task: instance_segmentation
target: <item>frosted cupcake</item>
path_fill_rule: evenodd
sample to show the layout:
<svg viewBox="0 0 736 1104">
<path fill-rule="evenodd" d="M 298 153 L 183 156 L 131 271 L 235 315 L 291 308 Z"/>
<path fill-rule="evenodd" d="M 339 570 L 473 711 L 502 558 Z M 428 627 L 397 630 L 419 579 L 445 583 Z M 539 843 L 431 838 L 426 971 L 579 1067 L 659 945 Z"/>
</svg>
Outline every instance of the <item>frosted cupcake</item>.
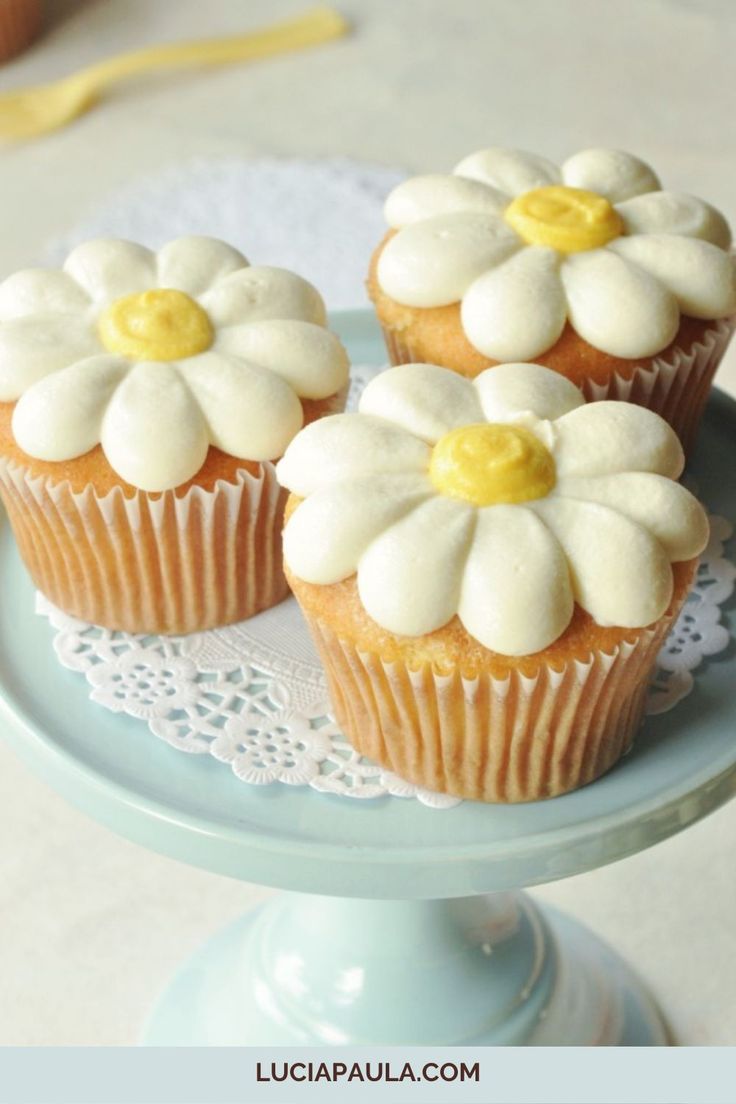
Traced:
<svg viewBox="0 0 736 1104">
<path fill-rule="evenodd" d="M 572 383 L 538 364 L 508 364 L 484 371 L 472 381 L 439 367 L 418 363 L 389 369 L 367 385 L 357 413 L 328 417 L 298 433 L 278 467 L 279 480 L 291 491 L 283 546 L 289 581 L 309 624 L 325 667 L 336 717 L 356 749 L 416 784 L 460 796 L 495 802 L 529 801 L 570 791 L 605 773 L 629 747 L 642 717 L 646 687 L 660 646 L 684 601 L 708 533 L 705 512 L 676 480 L 683 466 L 683 450 L 674 432 L 657 414 L 632 404 L 609 401 L 587 404 Z"/>
<path fill-rule="evenodd" d="M 250 267 L 240 252 L 213 238 L 187 237 L 170 242 L 157 253 L 123 240 L 96 240 L 74 249 L 61 270 L 24 269 L 0 283 L 0 489 L 21 554 L 36 586 L 61 609 L 92 623 L 127 631 L 184 633 L 243 619 L 280 601 L 288 591 L 280 561 L 284 499 L 273 466 L 303 424 L 343 408 L 348 377 L 348 358 L 338 339 L 325 328 L 325 307 L 316 289 L 298 276 L 276 267 Z"/>
<path fill-rule="evenodd" d="M 577 153 L 559 168 L 544 158 L 514 150 L 486 149 L 463 159 L 452 174 L 419 176 L 402 183 L 389 195 L 385 209 L 390 231 L 374 255 L 368 284 L 393 364 L 422 360 L 440 364 L 471 377 L 501 361 L 538 361 L 561 373 L 582 389 L 587 399 L 629 400 L 657 411 L 674 427 L 687 451 L 697 428 L 713 377 L 733 330 L 736 287 L 728 224 L 719 212 L 696 197 L 662 190 L 656 174 L 638 158 L 615 150 L 593 149 Z"/>
</svg>

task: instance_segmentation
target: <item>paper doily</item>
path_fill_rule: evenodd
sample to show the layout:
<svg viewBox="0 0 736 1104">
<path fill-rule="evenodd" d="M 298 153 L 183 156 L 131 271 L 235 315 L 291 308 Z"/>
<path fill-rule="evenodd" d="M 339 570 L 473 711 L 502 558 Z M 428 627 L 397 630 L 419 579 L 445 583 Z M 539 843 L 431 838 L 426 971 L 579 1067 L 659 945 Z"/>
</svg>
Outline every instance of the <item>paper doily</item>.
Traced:
<svg viewBox="0 0 736 1104">
<path fill-rule="evenodd" d="M 200 234 L 221 238 L 240 249 L 251 262 L 289 268 L 315 284 L 332 311 L 367 306 L 365 282 L 370 256 L 386 230 L 382 207 L 387 194 L 407 176 L 404 171 L 343 158 L 318 160 L 217 157 L 189 160 L 133 181 L 95 208 L 89 215 L 46 248 L 44 262 L 58 265 L 81 240 L 103 236 L 120 236 L 157 248 L 177 235 Z"/>
<path fill-rule="evenodd" d="M 153 734 L 182 752 L 211 755 L 228 765 L 241 781 L 257 785 L 294 784 L 349 798 L 412 797 L 429 806 L 444 809 L 458 804 L 458 799 L 416 787 L 364 758 L 353 749 L 331 717 L 324 676 L 308 631 L 293 598 L 240 624 L 180 637 L 136 635 L 102 629 L 63 614 L 39 593 L 36 608 L 55 628 L 54 648 L 63 666 L 83 673 L 90 686 L 90 699 L 105 708 L 141 719 Z M 726 649 L 731 636 L 721 621 L 721 605 L 733 593 L 736 567 L 725 555 L 724 545 L 733 531 L 727 520 L 711 516 L 711 540 L 702 557 L 692 593 L 660 653 L 656 675 L 649 692 L 647 712 L 654 715 L 672 708 L 694 688 L 693 672 L 706 658 Z M 353 405 L 375 368 L 354 368 L 349 406 Z"/>
</svg>

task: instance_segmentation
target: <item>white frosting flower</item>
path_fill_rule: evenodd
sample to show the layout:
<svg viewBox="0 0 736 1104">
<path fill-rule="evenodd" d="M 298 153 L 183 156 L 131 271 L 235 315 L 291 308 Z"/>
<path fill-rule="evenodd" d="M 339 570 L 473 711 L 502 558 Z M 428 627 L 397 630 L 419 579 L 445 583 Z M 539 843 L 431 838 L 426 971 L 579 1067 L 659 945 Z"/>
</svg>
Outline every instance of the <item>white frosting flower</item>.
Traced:
<svg viewBox="0 0 736 1104">
<path fill-rule="evenodd" d="M 285 558 L 293 574 L 306 582 L 329 585 L 357 573 L 358 593 L 367 612 L 381 627 L 401 635 L 418 636 L 439 629 L 457 614 L 468 632 L 487 648 L 506 655 L 529 654 L 547 647 L 566 630 L 576 602 L 600 624 L 639 628 L 657 620 L 670 604 L 673 582 L 671 563 L 698 555 L 707 542 L 707 516 L 692 495 L 675 481 L 683 467 L 683 452 L 675 434 L 657 414 L 633 404 L 605 401 L 586 405 L 579 391 L 563 377 L 536 364 L 508 364 L 486 370 L 472 381 L 433 365 L 411 364 L 381 372 L 365 389 L 358 414 L 335 415 L 310 425 L 296 436 L 276 469 L 280 482 L 303 499 L 290 518 L 284 533 Z"/>
<path fill-rule="evenodd" d="M 728 225 L 722 215 L 700 198 L 664 191 L 652 170 L 637 158 L 619 151 L 592 148 L 574 155 L 559 168 L 543 158 L 514 150 L 486 149 L 463 159 L 451 175 L 423 175 L 400 184 L 389 196 L 385 208 L 388 224 L 399 232 L 382 249 L 376 274 L 382 290 L 397 301 L 410 307 L 439 307 L 461 301 L 461 321 L 468 340 L 485 356 L 500 361 L 533 359 L 555 344 L 568 320 L 586 342 L 612 355 L 629 359 L 654 355 L 675 339 L 681 313 L 698 319 L 717 319 L 736 312 L 736 285 Z"/>
<path fill-rule="evenodd" d="M 91 240 L 72 252 L 61 270 L 23 270 L 0 283 L 0 402 L 17 401 L 12 422 L 14 436 L 23 451 L 41 460 L 64 461 L 80 456 L 99 443 L 113 469 L 130 484 L 152 493 L 179 486 L 197 473 L 211 444 L 236 458 L 257 461 L 277 459 L 303 423 L 302 399 L 321 399 L 336 393 L 348 382 L 348 359 L 338 339 L 326 329 L 325 307 L 316 289 L 297 275 L 274 267 L 251 267 L 239 252 L 220 241 L 204 237 L 184 237 L 168 243 L 158 253 L 124 240 Z"/>
</svg>

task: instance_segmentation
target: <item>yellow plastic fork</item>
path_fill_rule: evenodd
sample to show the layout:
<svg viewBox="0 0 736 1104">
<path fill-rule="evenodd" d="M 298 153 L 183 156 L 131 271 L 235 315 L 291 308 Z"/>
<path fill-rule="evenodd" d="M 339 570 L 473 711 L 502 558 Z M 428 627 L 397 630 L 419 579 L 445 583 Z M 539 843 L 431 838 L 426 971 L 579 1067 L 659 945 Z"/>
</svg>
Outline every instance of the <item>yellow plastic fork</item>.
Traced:
<svg viewBox="0 0 736 1104">
<path fill-rule="evenodd" d="M 130 76 L 158 69 L 217 65 L 261 59 L 271 55 L 322 43 L 348 33 L 348 24 L 338 12 L 326 7 L 317 7 L 296 18 L 242 35 L 148 47 L 99 62 L 56 82 L 0 95 L 0 138 L 17 139 L 31 138 L 63 126 L 87 110 L 111 84 Z"/>
</svg>

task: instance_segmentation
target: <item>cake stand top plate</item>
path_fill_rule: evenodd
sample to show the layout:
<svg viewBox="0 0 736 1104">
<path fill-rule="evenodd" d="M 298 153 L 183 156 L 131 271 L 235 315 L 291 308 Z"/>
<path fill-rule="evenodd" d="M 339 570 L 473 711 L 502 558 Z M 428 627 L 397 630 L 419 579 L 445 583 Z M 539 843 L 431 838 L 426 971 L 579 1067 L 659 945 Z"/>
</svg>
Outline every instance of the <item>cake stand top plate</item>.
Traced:
<svg viewBox="0 0 736 1104">
<path fill-rule="evenodd" d="M 105 710 L 89 700 L 87 683 L 80 675 L 63 668 L 54 655 L 50 623 L 34 614 L 34 590 L 19 560 L 7 524 L 0 525 L 0 719 L 3 733 L 33 768 L 72 803 L 128 838 L 182 861 L 253 882 L 311 892 L 364 897 L 454 897 L 557 879 L 624 857 L 673 834 L 736 794 L 736 741 L 733 699 L 736 665 L 734 647 L 699 669 L 695 691 L 668 714 L 648 718 L 632 752 L 605 777 L 577 792 L 545 802 L 513 806 L 495 806 L 466 802 L 445 811 L 428 808 L 416 801 L 393 798 L 357 801 L 321 794 L 307 787 L 245 785 L 209 756 L 186 755 L 158 741 L 141 721 Z M 710 510 L 732 519 L 736 514 L 736 403 L 717 391 L 711 399 L 691 471 Z M 368 312 L 349 312 L 332 320 L 348 345 L 355 363 L 380 363 L 385 359 L 377 328 Z M 724 613 L 733 626 L 733 609 Z"/>
</svg>

